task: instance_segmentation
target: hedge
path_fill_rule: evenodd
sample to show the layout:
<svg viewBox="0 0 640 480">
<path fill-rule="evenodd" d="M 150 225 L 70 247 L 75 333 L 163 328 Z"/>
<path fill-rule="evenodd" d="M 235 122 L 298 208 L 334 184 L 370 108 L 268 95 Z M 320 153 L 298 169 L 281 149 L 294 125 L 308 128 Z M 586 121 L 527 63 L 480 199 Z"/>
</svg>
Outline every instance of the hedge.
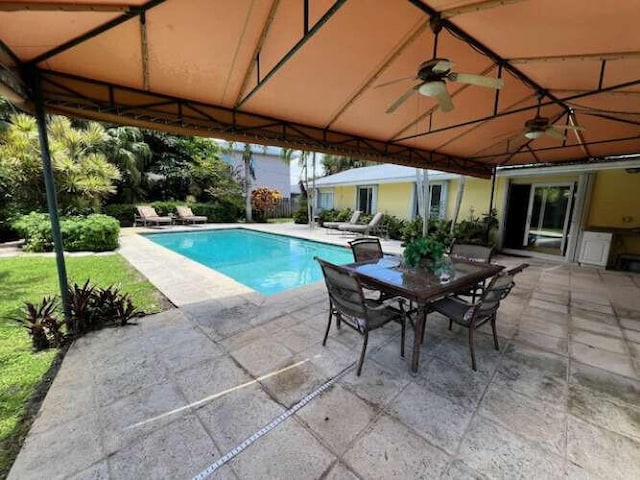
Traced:
<svg viewBox="0 0 640 480">
<path fill-rule="evenodd" d="M 186 205 L 190 207 L 195 215 L 202 215 L 207 217 L 210 223 L 232 223 L 237 221 L 244 216 L 243 206 L 232 202 L 204 203 L 190 203 L 174 201 L 155 201 L 157 202 L 133 204 L 114 204 L 106 205 L 103 209 L 104 213 L 115 218 L 119 221 L 121 227 L 129 227 L 133 225 L 134 216 L 137 214 L 137 205 L 151 205 L 159 215 L 163 216 L 176 213 L 176 206 Z"/>
<path fill-rule="evenodd" d="M 84 217 L 64 217 L 59 220 L 64 251 L 109 251 L 114 250 L 119 246 L 118 239 L 120 227 L 116 219 L 107 215 L 94 214 Z M 17 218 L 13 223 L 13 227 L 25 240 L 24 251 L 41 252 L 50 251 L 54 248 L 51 231 L 51 226 L 48 214 L 34 212 Z"/>
</svg>

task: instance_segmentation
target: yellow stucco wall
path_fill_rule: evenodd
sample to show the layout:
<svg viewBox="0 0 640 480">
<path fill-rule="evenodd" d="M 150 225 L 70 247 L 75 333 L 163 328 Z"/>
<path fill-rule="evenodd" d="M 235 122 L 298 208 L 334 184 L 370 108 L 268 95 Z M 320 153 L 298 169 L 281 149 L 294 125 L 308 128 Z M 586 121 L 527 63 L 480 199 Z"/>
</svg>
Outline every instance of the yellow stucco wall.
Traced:
<svg viewBox="0 0 640 480">
<path fill-rule="evenodd" d="M 483 214 L 488 212 L 491 193 L 491 180 L 480 179 L 467 177 L 464 187 L 462 201 L 459 213 L 458 221 L 468 219 L 472 208 L 474 217 L 479 217 Z M 502 200 L 507 183 L 507 179 L 499 176 L 496 180 L 496 186 L 494 196 L 494 206 L 498 211 L 498 216 L 501 218 L 503 211 Z M 459 180 L 450 180 L 449 185 L 446 213 L 446 218 L 451 219 L 454 215 L 457 192 Z"/>
<path fill-rule="evenodd" d="M 339 209 L 347 208 L 354 209 L 355 205 L 356 186 L 337 186 L 333 188 L 334 194 L 334 208 Z"/>
<path fill-rule="evenodd" d="M 384 213 L 402 218 L 409 218 L 412 198 L 413 183 L 407 182 L 399 183 L 379 184 L 377 198 L 377 210 Z"/>
<path fill-rule="evenodd" d="M 606 170 L 596 173 L 592 194 L 587 225 L 592 226 L 620 227 L 625 228 L 640 227 L 640 174 L 631 174 L 622 169 L 618 170 Z"/>
</svg>

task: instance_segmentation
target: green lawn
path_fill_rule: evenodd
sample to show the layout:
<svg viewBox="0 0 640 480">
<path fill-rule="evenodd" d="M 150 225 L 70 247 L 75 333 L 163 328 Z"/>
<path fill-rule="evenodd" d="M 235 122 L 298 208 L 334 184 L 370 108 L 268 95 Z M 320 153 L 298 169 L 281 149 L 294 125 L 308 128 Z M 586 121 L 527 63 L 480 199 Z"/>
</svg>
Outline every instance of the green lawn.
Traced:
<svg viewBox="0 0 640 480">
<path fill-rule="evenodd" d="M 34 354 L 26 331 L 12 320 L 20 311 L 25 301 L 37 301 L 46 295 L 52 295 L 58 292 L 57 276 L 54 257 L 19 256 L 0 260 L 0 479 L 5 476 L 17 452 L 16 442 L 28 426 L 20 423 L 26 400 L 31 396 L 42 377 L 46 373 L 55 357 L 57 351 L 51 350 Z M 160 296 L 151 283 L 145 280 L 119 254 L 101 256 L 67 257 L 67 269 L 70 282 L 84 283 L 87 279 L 102 287 L 116 282 L 122 286 L 123 291 L 130 293 L 135 305 L 146 312 L 156 312 L 162 310 Z"/>
</svg>

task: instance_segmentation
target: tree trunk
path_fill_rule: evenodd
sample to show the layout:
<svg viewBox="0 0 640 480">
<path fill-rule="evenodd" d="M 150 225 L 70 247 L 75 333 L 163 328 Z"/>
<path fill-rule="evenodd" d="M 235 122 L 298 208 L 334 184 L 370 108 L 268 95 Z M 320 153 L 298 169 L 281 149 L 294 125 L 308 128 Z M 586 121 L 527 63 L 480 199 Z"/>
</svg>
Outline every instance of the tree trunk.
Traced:
<svg viewBox="0 0 640 480">
<path fill-rule="evenodd" d="M 245 181 L 244 183 L 245 197 L 245 214 L 247 223 L 252 221 L 251 189 L 251 180 L 250 163 L 250 159 L 244 159 Z"/>
</svg>

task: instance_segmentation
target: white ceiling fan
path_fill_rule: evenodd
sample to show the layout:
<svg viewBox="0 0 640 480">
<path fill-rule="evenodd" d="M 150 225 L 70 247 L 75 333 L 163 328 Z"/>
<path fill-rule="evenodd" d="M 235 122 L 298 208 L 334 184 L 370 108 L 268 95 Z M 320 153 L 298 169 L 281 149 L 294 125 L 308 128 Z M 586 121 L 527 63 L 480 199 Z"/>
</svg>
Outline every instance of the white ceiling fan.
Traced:
<svg viewBox="0 0 640 480">
<path fill-rule="evenodd" d="M 425 96 L 435 98 L 440 108 L 444 113 L 454 110 L 454 104 L 446 86 L 446 81 L 449 81 L 495 89 L 503 88 L 504 84 L 502 79 L 473 74 L 452 72 L 454 64 L 449 59 L 434 58 L 420 64 L 416 76 L 399 79 L 376 86 L 376 88 L 384 87 L 398 82 L 410 80 L 419 80 L 419 82 L 411 87 L 402 95 L 387 109 L 386 113 L 393 113 L 416 92 Z"/>
</svg>

